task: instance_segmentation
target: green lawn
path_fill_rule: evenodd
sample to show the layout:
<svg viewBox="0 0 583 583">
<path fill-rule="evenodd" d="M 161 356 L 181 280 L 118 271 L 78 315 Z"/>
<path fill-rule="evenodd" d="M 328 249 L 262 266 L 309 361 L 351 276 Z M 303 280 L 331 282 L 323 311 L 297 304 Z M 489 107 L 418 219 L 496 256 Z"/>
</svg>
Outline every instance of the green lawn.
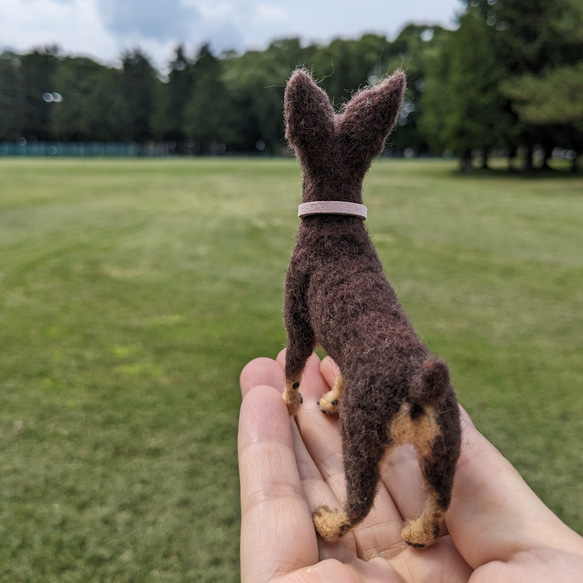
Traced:
<svg viewBox="0 0 583 583">
<path fill-rule="evenodd" d="M 238 581 L 238 477 L 235 447 L 239 401 L 238 376 L 243 364 L 257 355 L 275 355 L 285 344 L 281 308 L 282 284 L 295 233 L 301 176 L 294 160 L 2 160 L 0 166 L 0 581 L 47 582 Z M 450 363 L 460 400 L 483 432 L 509 457 L 544 501 L 571 526 L 583 534 L 583 180 L 566 175 L 532 179 L 504 175 L 459 177 L 454 162 L 376 161 L 366 181 L 367 222 L 388 273 L 421 336 Z"/>
</svg>

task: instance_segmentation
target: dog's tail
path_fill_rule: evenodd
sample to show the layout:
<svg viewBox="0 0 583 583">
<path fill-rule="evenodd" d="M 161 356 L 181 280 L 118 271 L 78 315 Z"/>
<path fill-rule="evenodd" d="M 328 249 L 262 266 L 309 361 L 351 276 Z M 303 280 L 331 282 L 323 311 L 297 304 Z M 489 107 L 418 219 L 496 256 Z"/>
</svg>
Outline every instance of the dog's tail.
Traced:
<svg viewBox="0 0 583 583">
<path fill-rule="evenodd" d="M 432 358 L 424 363 L 423 367 L 420 373 L 413 381 L 411 388 L 411 396 L 410 400 L 413 404 L 422 405 L 435 405 L 442 399 L 450 385 L 450 378 L 448 366 L 444 361 L 438 358 Z"/>
</svg>

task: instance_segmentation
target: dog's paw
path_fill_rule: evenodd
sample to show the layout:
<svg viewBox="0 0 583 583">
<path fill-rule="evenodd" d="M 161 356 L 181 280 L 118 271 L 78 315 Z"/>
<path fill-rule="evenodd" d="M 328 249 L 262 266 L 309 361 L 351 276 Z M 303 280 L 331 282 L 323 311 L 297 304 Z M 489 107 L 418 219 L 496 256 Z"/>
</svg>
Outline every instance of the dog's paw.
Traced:
<svg viewBox="0 0 583 583">
<path fill-rule="evenodd" d="M 299 387 L 299 382 L 295 382 L 295 383 L 287 385 L 283 395 L 284 403 L 285 401 L 288 411 L 290 417 L 296 414 L 300 407 L 303 402 L 303 398 L 301 394 L 298 389 Z"/>
<path fill-rule="evenodd" d="M 330 391 L 324 395 L 318 402 L 319 407 L 322 412 L 326 414 L 337 414 L 339 413 L 341 401 L 335 393 L 334 391 Z"/>
<path fill-rule="evenodd" d="M 347 515 L 344 511 L 337 509 L 331 509 L 327 506 L 320 506 L 315 509 L 312 514 L 313 521 L 316 531 L 322 538 L 328 542 L 333 542 L 343 535 L 350 529 L 350 523 Z"/>
<path fill-rule="evenodd" d="M 401 530 L 401 538 L 409 545 L 416 548 L 422 548 L 430 546 L 437 540 L 440 529 L 439 522 L 427 523 L 429 522 L 423 520 L 423 517 L 406 522 Z"/>
</svg>

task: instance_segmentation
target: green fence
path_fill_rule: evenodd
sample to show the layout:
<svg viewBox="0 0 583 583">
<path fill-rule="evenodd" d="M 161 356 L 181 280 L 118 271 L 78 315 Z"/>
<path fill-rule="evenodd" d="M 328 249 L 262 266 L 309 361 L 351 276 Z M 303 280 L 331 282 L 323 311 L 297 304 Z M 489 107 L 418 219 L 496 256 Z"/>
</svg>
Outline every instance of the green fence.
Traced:
<svg viewBox="0 0 583 583">
<path fill-rule="evenodd" d="M 149 156 L 166 156 L 171 154 L 170 145 L 163 143 L 108 143 L 92 142 L 88 143 L 78 142 L 67 143 L 57 142 L 29 142 L 19 141 L 17 142 L 0 142 L 0 156 L 47 157 L 55 156 L 78 157 L 126 157 Z"/>
</svg>

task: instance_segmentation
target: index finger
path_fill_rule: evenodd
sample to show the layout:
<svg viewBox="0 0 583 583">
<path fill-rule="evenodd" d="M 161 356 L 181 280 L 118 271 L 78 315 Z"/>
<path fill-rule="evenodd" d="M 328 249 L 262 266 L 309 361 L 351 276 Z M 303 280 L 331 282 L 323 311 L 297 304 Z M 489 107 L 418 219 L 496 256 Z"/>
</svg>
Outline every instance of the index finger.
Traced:
<svg viewBox="0 0 583 583">
<path fill-rule="evenodd" d="M 304 496 L 295 456 L 290 422 L 288 412 L 280 393 L 272 387 L 265 384 L 250 388 L 242 378 L 243 401 L 240 414 L 238 444 L 241 499 L 241 580 L 256 582 L 270 581 L 278 576 L 315 563 L 318 559 L 317 544 L 310 511 Z M 277 376 L 273 367 L 265 359 L 250 364 L 245 377 L 252 378 L 257 382 L 266 381 Z"/>
</svg>

